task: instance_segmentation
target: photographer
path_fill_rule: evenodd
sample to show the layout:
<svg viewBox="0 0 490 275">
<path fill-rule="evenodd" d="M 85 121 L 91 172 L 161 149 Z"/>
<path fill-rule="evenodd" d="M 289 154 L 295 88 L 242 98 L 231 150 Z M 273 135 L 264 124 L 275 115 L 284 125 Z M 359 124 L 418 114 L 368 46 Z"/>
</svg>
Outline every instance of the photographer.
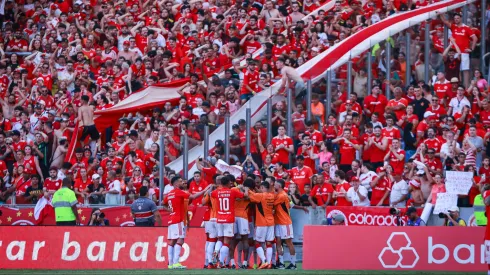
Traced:
<svg viewBox="0 0 490 275">
<path fill-rule="evenodd" d="M 460 217 L 459 213 L 459 209 L 457 206 L 453 206 L 447 211 L 450 213 L 439 213 L 439 218 L 444 218 L 445 220 L 445 226 L 467 226 L 465 221 L 461 218 Z"/>
<path fill-rule="evenodd" d="M 406 215 L 408 219 L 407 220 L 407 226 L 426 226 L 426 224 L 419 216 L 415 207 L 409 207 L 407 210 Z"/>
<path fill-rule="evenodd" d="M 109 222 L 108 219 L 105 219 L 105 214 L 98 209 L 99 208 L 95 208 L 92 210 L 91 219 L 88 225 L 91 226 L 109 226 Z"/>
</svg>

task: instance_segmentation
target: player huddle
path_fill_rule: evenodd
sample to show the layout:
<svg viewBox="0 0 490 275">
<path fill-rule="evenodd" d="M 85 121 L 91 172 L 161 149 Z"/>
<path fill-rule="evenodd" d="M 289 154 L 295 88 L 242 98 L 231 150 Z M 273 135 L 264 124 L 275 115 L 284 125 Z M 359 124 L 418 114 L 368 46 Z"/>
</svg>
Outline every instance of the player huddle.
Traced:
<svg viewBox="0 0 490 275">
<path fill-rule="evenodd" d="M 179 263 L 180 252 L 185 236 L 185 228 L 187 216 L 187 207 L 191 200 L 202 197 L 202 203 L 210 207 L 204 218 L 207 239 L 205 249 L 206 254 L 204 267 L 210 269 L 216 268 L 227 269 L 248 269 L 250 256 L 254 255 L 254 268 L 265 269 L 275 268 L 284 269 L 296 269 L 296 259 L 295 250 L 292 242 L 293 236 L 292 222 L 289 214 L 290 202 L 284 188 L 285 181 L 279 180 L 273 182 L 266 180 L 257 187 L 253 179 L 245 179 L 242 185 L 235 186 L 234 177 L 227 175 L 217 175 L 214 180 L 215 184 L 209 185 L 202 191 L 191 195 L 182 190 L 183 184 L 182 179 L 178 176 L 170 179 L 174 189 L 165 196 L 164 202 L 165 206 L 170 213 L 168 232 L 169 243 L 168 247 L 169 269 L 175 269 L 186 268 Z M 287 268 L 284 266 L 283 255 L 283 242 L 287 245 L 291 258 L 291 262 Z M 235 262 L 235 250 L 237 254 L 238 262 Z M 260 260 L 259 266 L 257 256 Z"/>
</svg>

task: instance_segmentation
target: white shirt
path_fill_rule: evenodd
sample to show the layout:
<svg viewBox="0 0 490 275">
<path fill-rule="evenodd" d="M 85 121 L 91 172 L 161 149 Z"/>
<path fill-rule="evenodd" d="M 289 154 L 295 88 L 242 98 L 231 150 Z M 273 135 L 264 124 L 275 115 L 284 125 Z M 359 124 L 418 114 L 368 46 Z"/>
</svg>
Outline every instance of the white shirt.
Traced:
<svg viewBox="0 0 490 275">
<path fill-rule="evenodd" d="M 169 184 L 165 186 L 163 194 L 165 195 L 167 194 L 174 189 L 173 185 Z"/>
<path fill-rule="evenodd" d="M 450 155 L 449 147 L 449 143 L 447 142 L 445 143 L 441 146 L 440 154 L 441 153 L 443 153 L 447 155 Z M 460 146 L 458 142 L 455 143 L 457 148 L 460 149 Z"/>
<path fill-rule="evenodd" d="M 406 181 L 404 180 L 400 180 L 402 181 L 396 182 L 394 183 L 391 190 L 390 195 L 390 204 L 392 204 L 392 202 L 398 201 L 403 195 L 407 195 L 408 193 L 408 185 Z M 405 207 L 406 205 L 406 198 L 405 200 L 398 203 L 399 204 L 393 205 L 396 207 Z"/>
<path fill-rule="evenodd" d="M 376 172 L 370 171 L 366 172 L 368 173 L 364 173 L 359 176 L 359 179 L 362 186 L 366 188 L 366 190 L 371 191 L 372 189 L 370 185 L 370 184 L 377 176 Z"/>
<path fill-rule="evenodd" d="M 470 102 L 469 101 L 466 97 L 462 97 L 464 98 L 460 100 L 456 97 L 453 97 L 450 102 L 448 107 L 452 107 L 452 116 L 453 116 L 457 113 L 461 113 L 463 109 L 464 106 L 471 106 Z"/>
<path fill-rule="evenodd" d="M 153 141 L 151 137 L 149 138 L 145 141 L 144 149 L 146 150 L 150 150 L 151 149 L 151 145 L 154 143 L 157 143 L 158 145 L 159 141 L 157 138 L 157 141 Z"/>
<path fill-rule="evenodd" d="M 359 193 L 354 190 L 354 187 L 349 188 L 349 189 L 347 192 L 347 197 L 352 201 L 352 205 L 355 206 L 370 206 L 370 202 L 368 198 L 368 192 L 366 188 L 364 186 L 360 185 L 358 190 L 361 195 L 365 197 L 365 199 L 363 200 L 361 200 L 358 194 Z"/>
</svg>

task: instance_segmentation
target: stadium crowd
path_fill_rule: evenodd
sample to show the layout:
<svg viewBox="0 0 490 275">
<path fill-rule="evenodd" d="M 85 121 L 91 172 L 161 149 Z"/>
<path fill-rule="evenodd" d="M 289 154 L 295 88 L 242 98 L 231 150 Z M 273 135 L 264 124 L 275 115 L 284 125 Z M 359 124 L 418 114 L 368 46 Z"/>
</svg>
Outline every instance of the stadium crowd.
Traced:
<svg viewBox="0 0 490 275">
<path fill-rule="evenodd" d="M 59 188 L 64 177 L 72 177 L 79 203 L 104 204 L 132 203 L 141 186 L 148 186 L 152 200 L 158 201 L 160 184 L 159 167 L 167 164 L 182 154 L 182 136 L 187 134 L 191 148 L 203 142 L 204 125 L 210 125 L 212 131 L 222 124 L 227 113 L 232 115 L 251 97 L 281 79 L 293 89 L 296 83 L 294 73 L 288 73 L 347 37 L 389 16 L 429 4 L 434 1 L 337 1 L 331 10 L 320 10 L 316 15 L 307 16 L 327 1 L 232 1 L 228 0 L 154 1 L 103 1 L 91 0 L 57 1 L 7 0 L 0 15 L 2 29 L 0 51 L 0 201 L 7 204 L 14 195 L 17 203 L 36 203 L 40 196 L 52 194 Z M 405 45 L 405 32 L 393 36 L 353 60 L 352 83 L 354 92 L 347 94 L 347 64 L 334 71 L 330 114 L 327 120 L 325 106 L 326 88 L 324 83 L 314 85 L 311 106 L 307 106 L 303 90 L 297 90 L 292 122 L 294 135 L 287 137 L 286 101 L 275 103 L 271 126 L 258 121 L 251 130 L 251 155 L 245 153 L 246 123 L 243 119 L 231 129 L 231 163 L 243 167 L 243 175 L 234 179 L 239 183 L 250 177 L 258 182 L 266 178 L 283 180 L 294 207 L 338 205 L 420 205 L 435 201 L 437 192 L 444 192 L 444 170 L 473 171 L 475 185 L 467 196 L 460 196 L 459 206 L 469 206 L 478 191 L 477 185 L 490 180 L 489 142 L 490 106 L 488 99 L 488 84 L 479 69 L 480 32 L 470 20 L 479 16 L 476 4 L 470 6 L 468 23 L 463 24 L 461 14 L 454 13 L 431 20 L 430 81 L 424 82 L 424 23 L 406 30 L 412 36 L 411 45 Z M 181 98 L 177 105 L 168 102 L 163 106 L 121 118 L 117 129 L 99 130 L 101 138 L 79 140 L 72 158 L 66 159 L 83 102 L 87 102 L 95 110 L 107 110 L 131 94 L 152 85 L 173 83 L 182 80 Z M 218 140 L 208 160 L 197 161 L 198 171 L 183 184 L 193 194 L 212 183 L 217 170 L 214 164 L 224 157 L 224 141 Z M 449 28 L 449 45 L 444 49 L 443 25 Z M 372 90 L 367 92 L 367 70 L 371 70 L 373 77 Z M 164 182 L 171 189 L 169 181 L 177 172 L 167 169 Z M 274 138 L 267 144 L 267 127 L 272 127 Z M 386 47 L 391 47 L 392 59 L 386 64 Z M 165 164 L 159 163 L 159 150 L 165 150 Z M 306 120 L 306 108 L 312 108 L 313 120 Z M 159 148 L 158 141 L 162 134 L 165 138 L 165 148 Z M 262 48 L 263 54 L 253 59 L 252 54 Z M 366 68 L 367 58 L 372 58 L 372 68 Z M 388 99 L 385 94 L 388 85 L 392 93 Z M 391 67 L 391 75 L 385 76 L 387 65 Z M 405 55 L 406 46 L 410 47 L 410 56 Z M 410 79 L 406 79 L 406 70 L 410 70 Z"/>
</svg>

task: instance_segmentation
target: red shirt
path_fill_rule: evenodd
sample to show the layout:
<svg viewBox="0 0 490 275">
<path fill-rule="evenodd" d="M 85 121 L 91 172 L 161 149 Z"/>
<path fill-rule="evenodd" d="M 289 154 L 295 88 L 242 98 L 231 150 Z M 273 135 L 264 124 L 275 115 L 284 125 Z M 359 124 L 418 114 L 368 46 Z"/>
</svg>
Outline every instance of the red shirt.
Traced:
<svg viewBox="0 0 490 275">
<path fill-rule="evenodd" d="M 442 80 L 444 81 L 439 81 L 439 80 L 434 83 L 434 91 L 439 98 L 442 99 L 447 98 L 451 95 L 452 91 L 452 86 L 450 82 L 446 79 Z"/>
<path fill-rule="evenodd" d="M 241 91 L 241 94 L 249 94 L 251 93 L 246 87 L 247 84 L 254 92 L 259 92 L 259 88 L 258 83 L 260 78 L 259 76 L 259 72 L 255 70 L 256 71 L 251 72 L 248 70 L 246 70 L 244 74 L 244 78 Z"/>
<path fill-rule="evenodd" d="M 437 138 L 428 139 L 430 138 L 428 138 L 423 141 L 423 142 L 427 147 L 429 149 L 433 149 L 437 152 L 436 153 L 440 152 L 440 150 L 442 146 L 443 142 L 441 142 L 441 140 Z"/>
<path fill-rule="evenodd" d="M 43 186 L 43 187 L 47 189 L 47 191 L 56 191 L 60 188 L 62 184 L 62 180 L 60 179 L 54 179 L 54 180 L 50 177 L 46 179 L 45 180 Z"/>
<path fill-rule="evenodd" d="M 369 95 L 365 97 L 364 104 L 364 108 L 370 110 L 371 114 L 378 111 L 379 115 L 380 122 L 384 122 L 384 116 L 385 108 L 387 105 L 388 101 L 385 95 L 381 94 L 380 94 L 376 97 L 373 95 Z M 369 117 L 371 116 L 370 114 Z"/>
<path fill-rule="evenodd" d="M 277 136 L 272 139 L 271 144 L 276 148 L 281 144 L 283 144 L 286 148 L 293 144 L 293 140 L 289 137 L 287 136 L 281 137 Z M 285 164 L 289 164 L 289 152 L 285 149 L 283 148 L 276 151 L 279 155 L 278 160 L 279 158 L 279 161 Z"/>
<path fill-rule="evenodd" d="M 401 137 L 400 131 L 396 128 L 394 127 L 393 126 L 391 130 L 387 128 L 383 128 L 382 133 L 383 136 L 388 138 L 388 139 L 390 143 L 393 138 L 400 139 Z"/>
<path fill-rule="evenodd" d="M 406 154 L 404 150 L 400 149 L 398 149 L 397 154 L 402 155 L 404 155 L 403 156 L 402 160 L 399 160 L 399 159 L 395 157 L 394 153 L 390 151 L 389 160 L 389 162 L 392 167 L 395 174 L 402 174 L 404 169 L 405 160 L 405 156 Z"/>
<path fill-rule="evenodd" d="M 185 200 L 189 198 L 190 194 L 183 191 L 179 189 L 174 189 L 168 193 L 164 198 L 164 204 L 168 204 L 169 208 L 171 209 L 171 213 L 169 214 L 168 225 L 176 224 L 184 221 L 185 215 L 184 211 L 185 207 Z"/>
<path fill-rule="evenodd" d="M 193 194 L 198 193 L 205 189 L 209 184 L 208 182 L 202 179 L 201 180 L 199 184 L 197 184 L 195 180 L 192 181 L 189 186 L 189 190 L 190 194 Z M 192 204 L 197 206 L 202 201 L 202 197 L 204 196 L 201 196 L 193 200 Z"/>
<path fill-rule="evenodd" d="M 224 187 L 226 188 L 217 189 L 211 193 L 211 197 L 218 200 L 217 211 L 217 223 L 234 223 L 235 219 L 235 202 L 236 198 L 243 198 L 245 195 L 236 189 L 232 189 Z"/>
<path fill-rule="evenodd" d="M 460 49 L 463 54 L 466 50 L 470 48 L 470 44 L 471 38 L 474 34 L 470 27 L 464 24 L 461 24 L 461 26 L 458 26 L 452 23 L 451 28 L 452 36 L 455 40 L 456 44 Z"/>
<path fill-rule="evenodd" d="M 370 162 L 375 163 L 379 162 L 383 162 L 387 152 L 388 148 L 388 147 L 384 150 L 382 150 L 375 145 L 377 144 L 381 146 L 383 142 L 384 137 L 382 136 L 381 136 L 378 138 L 377 139 L 374 135 L 373 137 L 373 144 L 369 147 L 370 153 Z"/>
<path fill-rule="evenodd" d="M 304 189 L 304 185 L 310 183 L 310 180 L 313 175 L 313 172 L 311 168 L 307 166 L 303 166 L 301 169 L 297 167 L 293 167 L 290 171 L 291 178 L 293 182 L 297 184 L 299 192 L 303 195 L 305 193 Z"/>
<path fill-rule="evenodd" d="M 340 160 L 340 164 L 345 165 L 351 165 L 352 161 L 356 158 L 356 150 L 353 146 L 352 144 L 359 144 L 357 140 L 353 139 L 350 140 L 351 143 L 348 143 L 343 140 L 340 140 L 339 144 L 340 148 L 340 154 L 341 156 Z"/>
<path fill-rule="evenodd" d="M 374 206 L 378 204 L 381 200 L 385 194 L 387 190 L 391 192 L 391 185 L 390 181 L 385 177 L 387 176 L 383 176 L 383 177 L 379 179 L 377 184 L 374 188 L 373 186 L 372 190 L 371 205 Z M 387 196 L 387 197 L 383 202 L 382 204 L 387 205 L 389 204 L 389 196 Z"/>
<path fill-rule="evenodd" d="M 352 203 L 348 201 L 345 197 L 345 195 L 343 196 L 338 196 L 336 206 L 352 206 Z M 351 186 L 350 185 L 348 182 L 344 181 L 343 183 L 337 184 L 335 191 L 337 192 L 341 192 L 342 187 L 343 189 L 343 191 L 347 192 Z"/>
<path fill-rule="evenodd" d="M 403 98 L 402 98 L 398 100 L 394 99 L 392 99 L 388 102 L 387 106 L 390 107 L 395 107 L 401 105 L 406 106 L 404 107 L 408 106 L 408 102 L 407 99 Z M 399 120 L 402 118 L 405 113 L 405 109 L 400 109 L 402 110 L 398 110 L 394 111 L 396 115 Z"/>
<path fill-rule="evenodd" d="M 328 195 L 333 193 L 335 191 L 334 190 L 331 184 L 327 183 L 322 183 L 324 184 L 318 185 L 318 184 L 314 186 L 311 192 L 311 195 L 316 198 L 317 204 L 321 206 L 322 205 L 326 204 L 326 203 L 328 199 Z"/>
</svg>

